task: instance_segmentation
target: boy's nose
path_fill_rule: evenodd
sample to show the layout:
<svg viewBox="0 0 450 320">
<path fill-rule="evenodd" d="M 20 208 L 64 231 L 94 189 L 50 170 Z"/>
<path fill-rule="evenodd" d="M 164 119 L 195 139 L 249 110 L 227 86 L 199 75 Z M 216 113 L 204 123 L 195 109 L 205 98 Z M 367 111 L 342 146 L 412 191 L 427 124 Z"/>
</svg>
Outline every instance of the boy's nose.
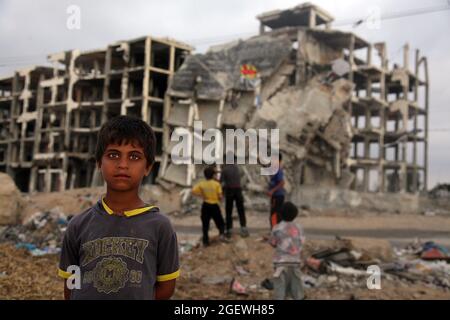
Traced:
<svg viewBox="0 0 450 320">
<path fill-rule="evenodd" d="M 124 157 L 125 158 L 121 158 L 118 163 L 118 168 L 128 168 L 128 162 L 126 158 Z"/>
</svg>

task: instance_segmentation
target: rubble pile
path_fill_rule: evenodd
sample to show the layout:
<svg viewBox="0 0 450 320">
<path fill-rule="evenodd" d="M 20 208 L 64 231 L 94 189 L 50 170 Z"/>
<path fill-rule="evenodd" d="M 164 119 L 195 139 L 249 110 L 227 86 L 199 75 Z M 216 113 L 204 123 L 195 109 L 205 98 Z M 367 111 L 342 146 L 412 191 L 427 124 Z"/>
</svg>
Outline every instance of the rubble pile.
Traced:
<svg viewBox="0 0 450 320">
<path fill-rule="evenodd" d="M 26 219 L 23 224 L 0 227 L 0 243 L 5 242 L 15 244 L 16 248 L 22 248 L 26 249 L 34 256 L 38 256 L 48 254 L 54 254 L 59 253 L 62 241 L 67 224 L 72 216 L 64 214 L 57 206 L 49 211 L 37 212 Z"/>
<path fill-rule="evenodd" d="M 430 243 L 421 245 L 421 249 L 413 254 L 408 248 L 392 248 L 389 242 L 383 240 L 350 238 L 352 239 L 318 240 L 306 240 L 303 253 L 302 275 L 307 299 L 416 299 L 420 298 L 445 299 L 450 298 L 450 288 L 448 284 L 450 265 L 444 260 L 429 261 L 419 257 L 430 248 Z M 203 248 L 193 243 L 186 242 L 183 247 L 187 245 L 189 249 L 182 255 L 183 272 L 178 283 L 177 298 L 198 299 L 270 299 L 272 287 L 271 278 L 273 273 L 272 262 L 272 250 L 263 234 L 245 239 L 234 237 L 231 243 L 225 244 L 216 240 L 211 247 Z M 374 265 L 380 268 L 381 290 L 368 290 L 368 279 L 371 274 L 367 272 L 367 268 Z"/>
</svg>

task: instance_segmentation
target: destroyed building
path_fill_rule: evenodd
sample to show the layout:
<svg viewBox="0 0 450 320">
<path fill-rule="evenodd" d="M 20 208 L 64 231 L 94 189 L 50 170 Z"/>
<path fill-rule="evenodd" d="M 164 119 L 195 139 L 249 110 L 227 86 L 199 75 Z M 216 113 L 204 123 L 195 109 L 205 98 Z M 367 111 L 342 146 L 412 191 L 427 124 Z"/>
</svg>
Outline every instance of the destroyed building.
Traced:
<svg viewBox="0 0 450 320">
<path fill-rule="evenodd" d="M 142 118 L 153 127 L 157 140 L 157 152 L 153 175 L 148 177 L 148 182 L 153 183 L 157 175 L 162 152 L 162 145 L 164 106 L 164 96 L 171 77 L 180 66 L 187 55 L 193 48 L 176 40 L 148 37 L 116 42 L 103 49 L 88 51 L 73 50 L 49 55 L 48 59 L 53 67 L 36 67 L 15 72 L 13 76 L 0 79 L 0 170 L 12 176 L 21 191 L 54 191 L 99 185 L 101 181 L 93 156 L 97 134 L 102 124 L 112 117 L 119 115 L 133 115 Z"/>
<path fill-rule="evenodd" d="M 280 149 L 283 154 L 289 187 L 306 186 L 332 186 L 368 192 L 418 192 L 427 189 L 429 83 L 426 57 L 416 50 L 412 64 L 408 45 L 404 46 L 403 65 L 393 65 L 387 58 L 386 43 L 370 43 L 354 33 L 331 29 L 333 17 L 318 6 L 306 3 L 290 9 L 272 11 L 258 16 L 260 23 L 259 35 L 210 48 L 206 54 L 189 55 L 193 48 L 177 41 L 147 37 L 114 43 L 104 49 L 92 51 L 68 51 L 48 56 L 54 68 L 38 68 L 16 72 L 13 76 L 0 79 L 0 169 L 12 176 L 22 191 L 52 191 L 98 185 L 101 181 L 92 156 L 99 127 L 108 119 L 118 114 L 131 114 L 141 117 L 155 129 L 158 142 L 155 172 L 148 182 L 164 181 L 186 187 L 201 176 L 203 166 L 195 164 L 173 164 L 171 157 L 173 143 L 169 137 L 181 127 L 194 139 L 199 139 L 193 132 L 193 120 L 201 120 L 204 128 L 231 129 L 280 128 Z M 257 164 L 242 166 L 248 179 L 249 188 L 265 185 Z"/>
<path fill-rule="evenodd" d="M 203 120 L 204 129 L 213 127 L 223 130 L 230 128 L 280 128 L 280 149 L 284 156 L 286 175 L 290 188 L 305 185 L 342 187 L 360 191 L 389 192 L 418 192 L 427 189 L 428 117 L 428 79 L 427 60 L 417 52 L 410 72 L 409 49 L 405 44 L 403 66 L 390 66 L 385 43 L 372 44 L 353 33 L 330 29 L 333 17 L 317 6 L 306 3 L 287 10 L 269 12 L 258 16 L 261 31 L 257 36 L 210 48 L 206 54 L 190 55 L 174 76 L 166 101 L 167 118 L 165 124 L 171 133 L 181 127 L 191 131 L 192 139 L 199 139 L 193 133 L 193 120 Z M 170 141 L 166 140 L 165 145 L 169 146 L 164 153 L 160 174 L 162 179 L 186 186 L 201 175 L 201 166 L 194 164 L 178 165 L 172 164 Z M 251 185 L 264 185 L 262 179 L 252 165 L 243 167 Z"/>
</svg>

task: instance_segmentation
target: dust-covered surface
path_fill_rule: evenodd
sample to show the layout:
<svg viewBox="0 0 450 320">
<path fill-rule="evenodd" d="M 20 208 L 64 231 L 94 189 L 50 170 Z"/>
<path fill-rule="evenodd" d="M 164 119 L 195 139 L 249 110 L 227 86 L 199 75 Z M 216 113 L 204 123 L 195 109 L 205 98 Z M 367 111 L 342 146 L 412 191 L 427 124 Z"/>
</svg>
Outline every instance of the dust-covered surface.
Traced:
<svg viewBox="0 0 450 320">
<path fill-rule="evenodd" d="M 58 255 L 49 255 L 41 257 L 34 257 L 24 249 L 16 249 L 12 244 L 0 244 L 0 299 L 63 299 L 63 283 L 56 273 L 58 262 Z"/>
<path fill-rule="evenodd" d="M 448 232 L 450 224 L 450 215 L 389 214 L 362 212 L 315 211 L 302 209 L 296 221 L 303 226 L 307 240 L 302 254 L 302 271 L 307 299 L 450 299 L 450 262 L 443 260 L 423 260 L 421 254 L 426 245 L 439 253 L 444 253 L 449 246 Z M 161 188 L 146 188 L 142 194 L 145 201 L 160 206 L 162 211 L 169 216 L 178 234 L 181 260 L 181 275 L 178 280 L 174 299 L 270 299 L 273 292 L 262 286 L 262 282 L 273 275 L 272 258 L 273 250 L 266 240 L 269 234 L 267 213 L 254 210 L 247 210 L 247 220 L 251 237 L 241 238 L 236 229 L 230 242 L 219 242 L 215 228 L 212 224 L 210 231 L 212 245 L 205 248 L 199 245 L 201 227 L 197 203 L 191 203 L 189 207 L 181 205 L 179 193 Z M 104 192 L 103 188 L 92 188 L 55 193 L 26 196 L 26 214 L 22 216 L 22 223 L 0 227 L 0 299 L 61 299 L 63 295 L 62 280 L 56 275 L 62 238 L 71 215 L 75 215 L 94 204 Z M 381 267 L 381 290 L 368 290 L 366 269 L 370 264 Z M 233 279 L 235 284 L 242 289 L 240 293 L 230 290 Z M 320 268 L 315 268 L 316 260 L 320 260 Z M 337 241 L 336 234 L 343 238 Z M 427 245 L 426 241 L 434 241 Z"/>
<path fill-rule="evenodd" d="M 271 292 L 260 285 L 265 278 L 270 278 L 273 272 L 272 263 L 272 249 L 264 240 L 264 234 L 255 234 L 244 239 L 235 234 L 231 243 L 224 243 L 214 239 L 210 247 L 204 248 L 200 246 L 191 248 L 181 256 L 181 276 L 177 281 L 177 288 L 173 299 L 271 299 Z M 367 275 L 362 276 L 342 275 L 335 273 L 322 274 L 313 272 L 307 266 L 302 265 L 307 299 L 450 299 L 450 289 L 426 281 L 402 279 L 391 274 L 383 274 L 381 278 L 381 290 L 368 290 L 367 285 Z M 0 299 L 61 299 L 63 295 L 62 280 L 56 276 L 58 255 L 48 255 L 40 257 L 34 257 L 24 249 L 16 249 L 12 244 L 0 244 Z M 306 242 L 303 254 L 304 258 L 317 250 L 336 246 L 336 241 L 326 240 L 311 240 Z M 386 246 L 379 240 L 374 240 L 370 252 L 380 258 L 386 257 Z M 247 295 L 237 294 L 230 291 L 230 284 L 234 278 L 245 288 Z M 369 239 L 364 239 L 359 245 L 367 246 L 373 242 Z M 186 243 L 182 242 L 181 248 L 185 247 Z M 428 275 L 432 273 L 425 270 L 424 273 Z M 310 285 L 315 282 L 315 286 Z"/>
<path fill-rule="evenodd" d="M 177 285 L 176 299 L 271 299 L 271 292 L 260 285 L 265 278 L 269 278 L 273 275 L 272 258 L 272 249 L 264 239 L 264 233 L 244 239 L 240 239 L 236 234 L 233 238 L 232 243 L 223 243 L 216 241 L 209 247 L 205 248 L 199 247 L 182 256 L 182 273 Z M 302 269 L 306 286 L 306 299 L 450 299 L 450 287 L 444 287 L 428 283 L 424 281 L 409 281 L 390 274 L 381 274 L 381 290 L 368 290 L 367 285 L 368 274 L 363 276 L 341 275 L 337 273 L 315 273 L 303 263 Z M 388 252 L 391 248 L 385 242 L 375 239 L 354 239 L 357 248 L 366 254 L 371 254 L 378 259 L 393 259 Z M 303 253 L 304 258 L 316 251 L 327 248 L 339 246 L 339 241 L 331 240 L 308 240 L 305 245 Z M 230 291 L 230 284 L 232 279 L 238 280 L 246 289 L 247 295 L 237 294 Z M 368 248 L 367 252 L 363 248 Z"/>
</svg>

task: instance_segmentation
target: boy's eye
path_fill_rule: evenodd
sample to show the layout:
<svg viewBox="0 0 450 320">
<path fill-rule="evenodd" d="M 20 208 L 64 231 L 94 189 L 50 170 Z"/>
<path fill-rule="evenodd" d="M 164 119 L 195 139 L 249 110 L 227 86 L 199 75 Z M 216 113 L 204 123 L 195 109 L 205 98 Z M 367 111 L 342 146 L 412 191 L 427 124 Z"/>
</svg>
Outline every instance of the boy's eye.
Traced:
<svg viewBox="0 0 450 320">
<path fill-rule="evenodd" d="M 130 154 L 130 159 L 133 160 L 139 160 L 140 158 L 140 156 L 136 154 L 132 154 L 131 156 Z"/>
<path fill-rule="evenodd" d="M 108 158 L 113 159 L 117 159 L 119 157 L 118 153 L 110 153 L 106 156 L 108 156 Z"/>
</svg>

